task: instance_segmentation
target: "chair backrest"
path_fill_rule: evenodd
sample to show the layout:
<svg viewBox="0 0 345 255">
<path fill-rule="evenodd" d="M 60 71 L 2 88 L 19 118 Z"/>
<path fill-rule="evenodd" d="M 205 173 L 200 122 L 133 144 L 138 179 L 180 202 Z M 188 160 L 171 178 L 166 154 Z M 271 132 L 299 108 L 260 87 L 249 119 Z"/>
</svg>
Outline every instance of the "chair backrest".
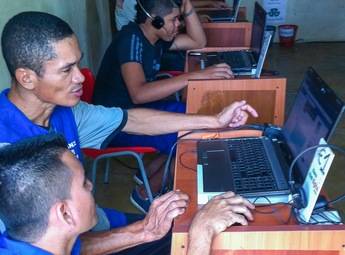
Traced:
<svg viewBox="0 0 345 255">
<path fill-rule="evenodd" d="M 88 103 L 92 103 L 92 99 L 94 90 L 95 82 L 95 78 L 92 72 L 89 68 L 83 68 L 80 70 L 83 75 L 84 75 L 85 79 L 83 83 L 83 93 L 81 97 L 81 100 L 86 102 Z"/>
</svg>

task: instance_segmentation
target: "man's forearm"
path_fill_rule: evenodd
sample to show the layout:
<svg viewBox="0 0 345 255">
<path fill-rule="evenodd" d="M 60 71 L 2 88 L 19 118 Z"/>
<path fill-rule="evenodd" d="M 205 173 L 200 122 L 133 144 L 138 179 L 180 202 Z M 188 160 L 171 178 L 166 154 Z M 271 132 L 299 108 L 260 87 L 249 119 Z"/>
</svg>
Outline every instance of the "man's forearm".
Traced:
<svg viewBox="0 0 345 255">
<path fill-rule="evenodd" d="M 204 229 L 203 229 L 199 231 L 195 230 L 190 230 L 189 233 L 188 238 L 188 242 L 187 255 L 209 255 L 211 250 L 212 242 L 212 236 L 206 233 Z"/>
<path fill-rule="evenodd" d="M 82 254 L 90 254 L 94 255 L 103 254 L 109 254 L 123 250 L 131 247 L 151 241 L 152 240 L 146 240 L 145 232 L 143 231 L 142 222 L 141 221 L 121 228 L 117 228 L 109 231 L 99 232 L 87 232 L 81 236 L 82 244 Z"/>
<path fill-rule="evenodd" d="M 178 76 L 167 79 L 159 80 L 151 82 L 146 83 L 134 90 L 130 94 L 132 101 L 136 104 L 140 104 L 152 102 L 160 100 L 167 97 L 184 88 L 188 83 L 189 74 L 183 74 Z"/>
<path fill-rule="evenodd" d="M 186 34 L 184 34 L 178 35 L 174 42 L 175 46 L 171 48 L 175 50 L 178 49 L 191 49 L 202 48 L 206 46 L 206 36 L 203 29 L 198 16 L 194 9 L 193 5 L 191 4 L 190 0 L 185 0 L 186 2 L 185 7 L 182 14 L 184 16 L 184 20 L 186 28 Z"/>
<path fill-rule="evenodd" d="M 126 125 L 123 130 L 124 131 L 130 133 L 138 134 L 155 135 L 161 134 L 172 133 L 180 131 L 210 128 L 217 128 L 221 127 L 221 125 L 216 117 L 212 116 L 193 115 L 187 114 L 181 114 L 168 112 L 158 111 L 147 109 L 141 109 L 137 108 L 128 110 L 128 120 Z"/>
</svg>

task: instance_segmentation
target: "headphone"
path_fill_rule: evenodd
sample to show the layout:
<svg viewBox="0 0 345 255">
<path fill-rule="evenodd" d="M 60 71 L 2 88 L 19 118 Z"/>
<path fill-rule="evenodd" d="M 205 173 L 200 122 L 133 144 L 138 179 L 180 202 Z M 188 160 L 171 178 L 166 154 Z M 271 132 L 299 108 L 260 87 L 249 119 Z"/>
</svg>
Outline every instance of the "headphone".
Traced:
<svg viewBox="0 0 345 255">
<path fill-rule="evenodd" d="M 164 26 L 165 23 L 163 18 L 160 16 L 151 17 L 153 16 L 149 14 L 150 13 L 146 11 L 140 0 L 137 0 L 137 2 L 140 8 L 145 14 L 150 20 L 151 18 L 151 23 L 153 27 L 159 30 L 160 29 Z"/>
<path fill-rule="evenodd" d="M 298 209 L 298 210 L 307 207 L 307 200 L 306 195 L 303 189 L 300 185 L 298 185 L 294 184 L 296 185 L 291 185 L 290 189 L 291 189 L 293 205 L 293 208 Z"/>
</svg>

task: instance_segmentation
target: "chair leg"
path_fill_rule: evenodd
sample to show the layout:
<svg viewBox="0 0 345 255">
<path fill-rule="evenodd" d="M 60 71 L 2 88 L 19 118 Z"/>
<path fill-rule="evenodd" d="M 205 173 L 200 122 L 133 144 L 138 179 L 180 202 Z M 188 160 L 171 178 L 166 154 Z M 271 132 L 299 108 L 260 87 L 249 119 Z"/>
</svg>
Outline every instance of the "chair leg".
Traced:
<svg viewBox="0 0 345 255">
<path fill-rule="evenodd" d="M 177 102 L 178 102 L 182 101 L 180 100 L 181 96 L 179 91 L 178 91 L 176 92 L 175 93 L 175 98 Z"/>
<path fill-rule="evenodd" d="M 95 194 L 96 188 L 96 175 L 97 167 L 98 159 L 96 159 L 93 161 L 92 168 L 92 175 L 91 179 L 92 178 L 91 180 L 93 185 L 93 191 L 92 189 L 93 194 Z"/>
<path fill-rule="evenodd" d="M 136 160 L 138 164 L 140 173 L 143 179 L 144 186 L 148 197 L 150 202 L 154 201 L 153 200 L 153 197 L 149 182 L 146 173 L 142 159 L 142 156 L 141 156 L 137 153 L 129 151 L 126 151 L 122 152 L 118 152 L 100 156 L 94 160 L 94 161 L 92 169 L 92 182 L 94 186 L 93 193 L 95 193 L 96 178 L 97 164 L 99 160 L 105 158 L 109 158 L 119 156 L 126 156 L 130 155 L 134 157 Z"/>
<path fill-rule="evenodd" d="M 108 159 L 110 158 L 106 159 L 106 165 L 104 177 L 104 183 L 107 184 L 109 183 L 109 177 L 110 163 L 110 159 Z"/>
<path fill-rule="evenodd" d="M 149 182 L 147 176 L 142 159 L 142 157 L 143 155 L 134 154 L 134 155 L 137 160 L 139 166 L 139 170 L 142 177 L 145 189 L 148 197 L 151 203 L 153 201 L 153 197 Z"/>
</svg>

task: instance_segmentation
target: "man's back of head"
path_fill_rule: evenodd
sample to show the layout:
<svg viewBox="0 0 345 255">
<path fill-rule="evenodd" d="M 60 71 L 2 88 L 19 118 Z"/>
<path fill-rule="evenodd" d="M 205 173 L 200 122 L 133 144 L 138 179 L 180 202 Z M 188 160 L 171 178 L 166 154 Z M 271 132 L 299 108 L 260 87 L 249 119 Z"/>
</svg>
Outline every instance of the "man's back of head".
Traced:
<svg viewBox="0 0 345 255">
<path fill-rule="evenodd" d="M 6 24 L 3 30 L 1 38 L 1 45 L 4 58 L 12 78 L 14 78 L 16 69 L 21 68 L 28 68 L 36 72 L 37 75 L 41 75 L 43 71 L 43 63 L 54 58 L 54 49 L 52 44 L 61 40 L 67 37 L 71 37 L 74 33 L 68 24 L 61 19 L 51 14 L 40 12 L 22 12 L 11 18 Z"/>
<path fill-rule="evenodd" d="M 0 217 L 4 222 L 6 226 L 8 235 L 14 239 L 31 243 L 35 242 L 45 234 L 48 226 L 49 216 L 52 205 L 58 201 L 68 199 L 70 195 L 72 175 L 68 168 L 61 159 L 63 153 L 67 151 L 67 146 L 65 140 L 60 136 L 47 135 L 28 139 L 15 144 L 3 146 L 0 150 Z"/>
</svg>

